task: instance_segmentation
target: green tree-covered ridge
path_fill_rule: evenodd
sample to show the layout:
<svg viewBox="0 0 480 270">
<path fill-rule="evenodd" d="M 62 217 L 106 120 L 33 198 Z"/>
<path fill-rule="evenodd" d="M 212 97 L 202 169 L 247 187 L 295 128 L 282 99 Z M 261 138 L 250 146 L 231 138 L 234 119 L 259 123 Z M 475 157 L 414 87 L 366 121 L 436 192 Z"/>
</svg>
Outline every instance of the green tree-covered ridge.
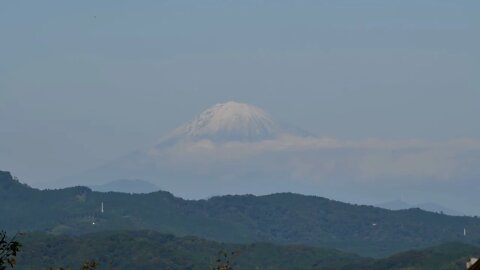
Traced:
<svg viewBox="0 0 480 270">
<path fill-rule="evenodd" d="M 366 270 L 398 270 L 402 269 L 419 270 L 464 270 L 466 261 L 471 257 L 480 255 L 480 247 L 459 243 L 448 243 L 422 250 L 412 251 L 397 254 L 387 258 L 377 259 L 366 258 L 330 249 L 311 247 L 300 245 L 278 245 L 265 243 L 245 244 L 231 244 L 209 241 L 194 237 L 176 237 L 172 235 L 149 231 L 114 231 L 110 232 L 100 232 L 78 236 L 54 235 L 43 233 L 29 233 L 20 238 L 23 246 L 18 258 L 18 264 L 15 270 L 39 269 L 45 269 L 49 266 L 61 265 L 75 270 L 87 260 L 98 262 L 98 270 L 104 269 L 181 270 L 187 269 L 194 270 L 220 269 L 249 270 L 255 269 L 268 270 L 345 270 L 349 269 Z M 218 250 L 229 251 L 218 254 Z"/>
<path fill-rule="evenodd" d="M 13 179 L 9 172 L 0 172 L 0 216 L 0 227 L 10 231 L 41 231 L 57 234 L 79 234 L 110 230 L 152 230 L 179 236 L 192 235 L 215 241 L 238 243 L 267 242 L 286 244 L 301 244 L 322 247 L 331 247 L 364 255 L 380 256 L 392 254 L 404 250 L 430 246 L 446 241 L 458 241 L 472 243 L 480 238 L 480 219 L 471 217 L 455 217 L 427 212 L 418 209 L 391 211 L 370 206 L 361 206 L 343 203 L 319 197 L 285 193 L 262 196 L 245 195 L 241 196 L 222 196 L 204 200 L 185 200 L 163 191 L 146 194 L 105 193 L 95 192 L 85 187 L 77 187 L 55 190 L 40 190 L 29 187 Z M 100 212 L 101 201 L 105 206 L 105 213 Z M 467 228 L 468 237 L 463 236 L 463 228 Z"/>
</svg>

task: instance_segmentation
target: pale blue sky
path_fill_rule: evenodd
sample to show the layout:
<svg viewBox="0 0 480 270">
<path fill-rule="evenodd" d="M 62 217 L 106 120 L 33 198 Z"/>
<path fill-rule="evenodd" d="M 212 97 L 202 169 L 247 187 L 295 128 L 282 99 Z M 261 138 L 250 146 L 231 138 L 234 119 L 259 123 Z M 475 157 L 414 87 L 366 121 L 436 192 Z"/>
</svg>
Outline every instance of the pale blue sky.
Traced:
<svg viewBox="0 0 480 270">
<path fill-rule="evenodd" d="M 77 173 L 149 145 L 165 133 L 215 103 L 233 100 L 255 104 L 278 118 L 316 134 L 346 139 L 363 139 L 368 138 L 445 140 L 455 138 L 480 138 L 480 128 L 478 124 L 480 93 L 480 1 L 278 1 L 197 1 L 1 1 L 0 13 L 0 169 L 10 170 L 28 183 L 44 182 Z"/>
</svg>

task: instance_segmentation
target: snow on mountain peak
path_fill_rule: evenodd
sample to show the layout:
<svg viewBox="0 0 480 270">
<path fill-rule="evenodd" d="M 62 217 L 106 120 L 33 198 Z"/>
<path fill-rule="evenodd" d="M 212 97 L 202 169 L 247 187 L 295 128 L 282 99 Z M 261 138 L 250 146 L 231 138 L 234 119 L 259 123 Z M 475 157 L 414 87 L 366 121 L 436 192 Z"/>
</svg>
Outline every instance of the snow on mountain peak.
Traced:
<svg viewBox="0 0 480 270">
<path fill-rule="evenodd" d="M 278 125 L 272 119 L 269 114 L 257 107 L 252 105 L 230 101 L 230 102 L 217 104 L 209 108 L 197 116 L 190 122 L 176 129 L 169 137 L 169 139 L 190 139 L 194 140 L 207 139 L 214 141 L 254 141 L 275 138 L 279 131 Z"/>
</svg>

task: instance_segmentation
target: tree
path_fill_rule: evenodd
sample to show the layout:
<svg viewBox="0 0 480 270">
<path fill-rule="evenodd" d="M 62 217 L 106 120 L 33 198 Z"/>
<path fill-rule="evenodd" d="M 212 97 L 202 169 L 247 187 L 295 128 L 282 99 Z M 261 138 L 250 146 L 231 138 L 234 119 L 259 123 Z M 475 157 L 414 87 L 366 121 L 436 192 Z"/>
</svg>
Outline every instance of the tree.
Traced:
<svg viewBox="0 0 480 270">
<path fill-rule="evenodd" d="M 233 270 L 232 264 L 230 261 L 229 257 L 229 253 L 225 251 L 220 251 L 216 260 L 216 265 L 211 269 L 214 270 Z M 233 256 L 238 254 L 238 252 L 230 252 L 230 255 Z"/>
<path fill-rule="evenodd" d="M 97 262 L 92 260 L 93 261 L 85 262 L 82 266 L 82 270 L 93 270 L 97 268 L 98 267 L 98 263 Z"/>
<path fill-rule="evenodd" d="M 16 264 L 16 257 L 18 252 L 19 252 L 21 245 L 18 241 L 15 240 L 15 236 L 11 238 L 8 237 L 6 232 L 4 231 L 0 231 L 0 270 L 4 270 L 9 266 L 13 268 Z"/>
<path fill-rule="evenodd" d="M 83 264 L 81 268 L 81 270 L 95 270 L 98 266 L 99 265 L 98 262 L 91 260 L 93 261 L 88 261 Z M 58 270 L 71 270 L 70 268 L 60 267 L 59 266 Z M 50 267 L 46 270 L 56 270 L 52 267 Z"/>
<path fill-rule="evenodd" d="M 10 239 L 5 231 L 0 231 L 0 270 L 5 270 L 8 266 L 13 268 L 16 264 L 16 258 L 17 254 L 20 250 L 21 244 L 15 239 L 16 235 Z M 95 261 L 88 261 L 83 264 L 81 270 L 93 270 L 98 267 L 98 263 Z M 60 267 L 59 270 L 64 270 L 67 268 Z"/>
</svg>

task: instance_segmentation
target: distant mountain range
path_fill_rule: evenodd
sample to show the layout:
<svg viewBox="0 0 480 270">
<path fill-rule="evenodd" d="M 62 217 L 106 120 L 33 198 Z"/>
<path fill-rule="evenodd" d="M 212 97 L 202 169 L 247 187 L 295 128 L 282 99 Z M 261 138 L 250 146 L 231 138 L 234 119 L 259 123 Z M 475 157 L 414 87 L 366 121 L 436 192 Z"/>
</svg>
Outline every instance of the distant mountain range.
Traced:
<svg viewBox="0 0 480 270">
<path fill-rule="evenodd" d="M 405 202 L 401 200 L 392 200 L 394 201 L 389 201 L 384 203 L 378 204 L 375 206 L 382 208 L 392 210 L 402 210 L 414 208 L 418 208 L 423 210 L 432 212 L 437 213 L 443 213 L 447 215 L 456 216 L 462 216 L 466 214 L 460 212 L 443 206 L 435 203 L 430 202 L 415 204 L 410 204 Z"/>
<path fill-rule="evenodd" d="M 135 193 L 149 193 L 154 192 L 160 190 L 159 187 L 147 181 L 137 179 L 133 180 L 127 179 L 120 179 L 122 180 L 117 180 L 106 183 L 101 185 L 97 185 L 89 186 L 92 190 L 96 191 L 105 192 L 114 192 Z"/>
<path fill-rule="evenodd" d="M 10 231 L 43 231 L 55 234 L 79 234 L 109 230 L 153 230 L 165 233 L 172 233 L 178 236 L 191 235 L 215 241 L 237 243 L 270 242 L 280 244 L 300 244 L 340 249 L 344 251 L 373 256 L 384 256 L 408 249 L 425 247 L 448 241 L 458 241 L 475 244 L 480 238 L 480 219 L 472 217 L 456 217 L 428 212 L 418 209 L 392 211 L 370 206 L 363 206 L 348 204 L 319 197 L 285 193 L 262 196 L 247 195 L 214 197 L 207 200 L 185 200 L 163 191 L 146 194 L 130 194 L 114 192 L 95 192 L 85 187 L 75 187 L 57 190 L 40 190 L 29 187 L 13 179 L 9 172 L 0 172 L 0 227 Z M 104 213 L 100 212 L 102 202 L 104 206 Z M 469 234 L 464 236 L 464 227 Z"/>
</svg>

